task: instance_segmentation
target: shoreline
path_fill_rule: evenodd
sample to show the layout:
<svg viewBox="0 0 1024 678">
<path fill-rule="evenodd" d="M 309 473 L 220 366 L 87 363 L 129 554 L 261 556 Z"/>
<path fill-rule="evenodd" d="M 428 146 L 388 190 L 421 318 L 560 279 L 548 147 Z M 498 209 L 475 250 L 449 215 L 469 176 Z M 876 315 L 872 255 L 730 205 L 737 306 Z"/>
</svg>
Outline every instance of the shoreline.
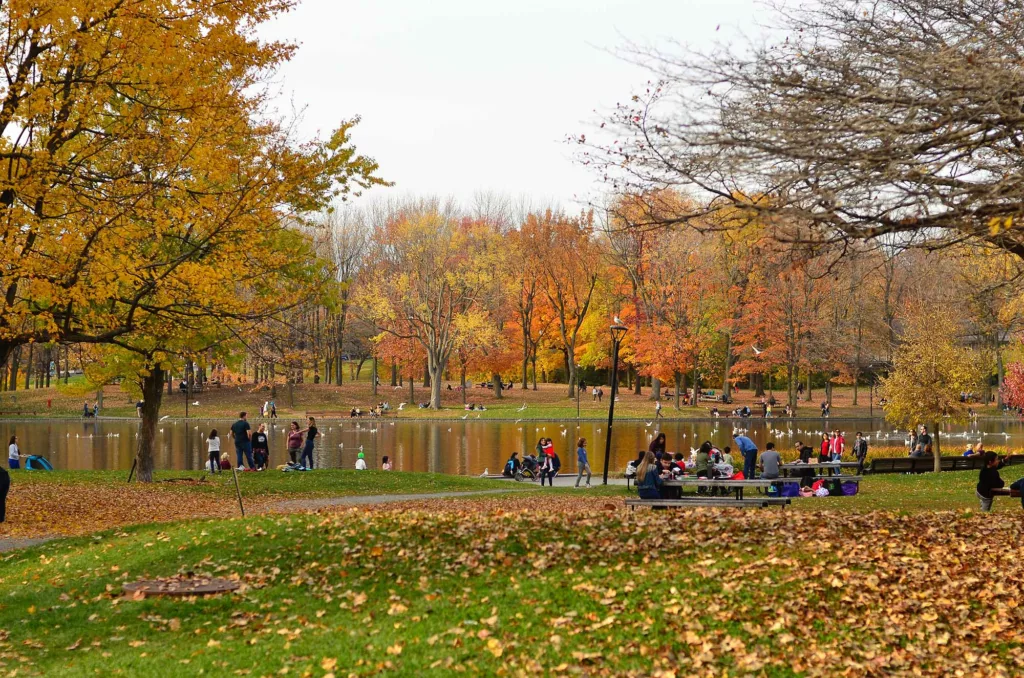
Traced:
<svg viewBox="0 0 1024 678">
<path fill-rule="evenodd" d="M 383 417 L 379 418 L 363 417 L 328 417 L 318 416 L 316 421 L 333 422 L 352 421 L 356 422 L 391 423 L 399 422 L 476 423 L 496 422 L 501 423 L 569 422 L 606 423 L 608 417 L 509 417 L 465 418 L 460 416 L 446 417 Z M 865 415 L 843 415 L 825 417 L 772 417 L 768 419 L 761 417 L 688 417 L 682 418 L 662 417 L 661 423 L 773 422 L 788 423 L 861 421 L 886 422 L 884 417 Z M 72 422 L 91 423 L 140 421 L 139 417 L 125 416 L 121 417 L 109 416 L 91 417 L 52 415 L 48 416 L 0 416 L 0 422 Z M 231 415 L 189 416 L 166 415 L 158 420 L 164 422 L 231 421 L 238 417 Z M 974 421 L 1005 421 L 1011 418 L 1008 414 L 1001 415 L 979 415 Z M 615 416 L 615 422 L 647 422 L 647 417 L 625 416 Z M 308 415 L 304 414 L 287 417 L 278 416 L 277 420 L 282 422 L 291 419 L 303 419 Z M 250 421 L 266 422 L 274 421 L 268 418 L 249 416 Z M 1013 422 L 1024 421 L 1018 417 L 1012 417 Z"/>
</svg>

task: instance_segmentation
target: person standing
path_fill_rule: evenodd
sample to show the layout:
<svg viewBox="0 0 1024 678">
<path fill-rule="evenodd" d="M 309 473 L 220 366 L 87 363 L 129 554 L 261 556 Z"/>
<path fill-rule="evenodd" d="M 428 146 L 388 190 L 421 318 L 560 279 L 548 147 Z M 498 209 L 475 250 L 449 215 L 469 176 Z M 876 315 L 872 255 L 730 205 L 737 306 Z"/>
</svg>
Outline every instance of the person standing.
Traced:
<svg viewBox="0 0 1024 678">
<path fill-rule="evenodd" d="M 797 441 L 795 445 L 798 452 L 800 462 L 804 464 L 810 464 L 814 451 L 812 447 L 803 445 L 802 441 Z M 801 487 L 810 487 L 813 483 L 814 472 L 813 469 L 808 468 L 799 470 L 799 475 L 801 478 Z"/>
<path fill-rule="evenodd" d="M 980 471 L 978 483 L 976 487 L 976 493 L 980 503 L 980 510 L 984 512 L 991 511 L 992 504 L 994 496 L 992 490 L 1004 487 L 1004 482 L 1000 476 L 999 471 L 1005 464 L 1005 458 L 999 458 L 995 452 L 987 451 L 984 457 L 985 465 Z"/>
<path fill-rule="evenodd" d="M 17 435 L 12 435 L 9 442 L 9 455 L 8 460 L 10 469 L 20 469 L 20 451 L 17 442 Z"/>
<path fill-rule="evenodd" d="M 247 413 L 243 411 L 239 415 L 239 419 L 231 426 L 230 431 L 231 436 L 234 442 L 237 460 L 237 470 L 243 470 L 243 455 L 250 468 L 254 466 L 252 457 L 251 438 L 251 427 L 247 420 Z"/>
<path fill-rule="evenodd" d="M 666 436 L 663 432 L 658 434 L 649 445 L 649 451 L 655 454 L 656 459 L 660 459 L 663 454 L 665 454 L 667 445 L 666 440 Z"/>
<path fill-rule="evenodd" d="M 655 414 L 655 421 L 657 421 L 663 417 L 662 410 L 662 405 L 660 400 L 656 401 Z"/>
<path fill-rule="evenodd" d="M 303 435 L 300 429 L 297 421 L 291 422 L 287 442 L 288 453 L 292 464 L 297 464 L 299 452 L 303 442 Z"/>
<path fill-rule="evenodd" d="M 220 440 L 217 429 L 212 429 L 207 439 L 208 453 L 208 463 L 211 473 L 220 472 L 220 464 L 219 462 L 221 449 Z"/>
<path fill-rule="evenodd" d="M 592 474 L 587 455 L 586 447 L 587 443 L 586 438 L 579 438 L 577 445 L 578 476 L 574 487 L 579 488 L 582 477 L 585 471 L 587 477 L 586 484 L 586 488 L 590 488 Z"/>
<path fill-rule="evenodd" d="M 308 427 L 302 431 L 307 435 L 303 449 L 300 463 L 308 470 L 314 469 L 313 460 L 314 441 L 318 434 L 318 430 L 315 424 L 315 419 L 312 417 L 308 417 Z"/>
<path fill-rule="evenodd" d="M 599 403 L 602 402 L 603 396 L 603 388 L 598 388 L 597 394 L 598 398 L 597 398 Z"/>
<path fill-rule="evenodd" d="M 270 402 L 270 419 L 276 419 L 277 417 L 276 404 L 273 398 Z"/>
<path fill-rule="evenodd" d="M 755 471 L 758 450 L 757 447 L 750 438 L 739 433 L 734 433 L 733 437 L 734 441 L 737 445 L 738 450 L 743 457 L 744 461 L 744 469 L 743 471 L 745 479 L 753 479 Z"/>
<path fill-rule="evenodd" d="M 743 477 L 749 480 L 754 478 L 754 471 L 758 462 L 758 448 L 752 439 L 740 433 L 733 433 L 732 438 L 736 444 L 736 448 L 743 457 Z"/>
<path fill-rule="evenodd" d="M 929 434 L 926 426 L 922 425 L 920 428 L 920 434 L 917 441 L 919 452 L 918 456 L 929 456 L 933 454 L 932 445 L 932 439 Z"/>
<path fill-rule="evenodd" d="M 10 476 L 8 472 L 0 466 L 0 523 L 6 522 L 6 502 L 10 487 Z"/>
<path fill-rule="evenodd" d="M 821 440 L 818 461 L 820 465 L 830 460 L 831 437 L 827 431 L 822 434 L 822 442 Z"/>
<path fill-rule="evenodd" d="M 266 425 L 261 423 L 258 428 L 257 432 L 252 435 L 252 441 L 253 457 L 256 470 L 266 470 L 269 459 L 269 439 L 266 430 Z"/>
<path fill-rule="evenodd" d="M 868 451 L 868 442 L 861 432 L 857 432 L 855 435 L 855 439 L 853 451 L 856 459 L 859 465 L 858 470 L 858 474 L 862 474 Z"/>
</svg>

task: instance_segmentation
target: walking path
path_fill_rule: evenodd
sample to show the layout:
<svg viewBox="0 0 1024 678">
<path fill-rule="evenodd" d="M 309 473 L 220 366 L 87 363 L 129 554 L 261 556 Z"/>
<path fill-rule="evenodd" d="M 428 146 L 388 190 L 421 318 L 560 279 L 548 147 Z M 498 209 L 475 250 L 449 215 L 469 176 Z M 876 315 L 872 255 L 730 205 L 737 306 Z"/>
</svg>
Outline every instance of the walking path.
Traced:
<svg viewBox="0 0 1024 678">
<path fill-rule="evenodd" d="M 6 552 L 29 547 L 50 541 L 51 537 L 43 538 L 0 538 L 0 552 Z"/>
</svg>

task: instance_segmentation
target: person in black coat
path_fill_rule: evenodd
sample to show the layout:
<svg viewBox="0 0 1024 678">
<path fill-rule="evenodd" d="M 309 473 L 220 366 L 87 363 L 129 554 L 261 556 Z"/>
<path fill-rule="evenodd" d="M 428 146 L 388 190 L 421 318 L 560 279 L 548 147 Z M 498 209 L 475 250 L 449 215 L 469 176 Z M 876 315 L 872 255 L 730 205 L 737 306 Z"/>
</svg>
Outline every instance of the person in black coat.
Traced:
<svg viewBox="0 0 1024 678">
<path fill-rule="evenodd" d="M 799 441 L 795 445 L 798 452 L 801 463 L 809 464 L 814 454 L 814 448 L 805 445 Z M 799 470 L 799 475 L 801 478 L 801 487 L 810 487 L 813 483 L 813 478 L 816 472 L 812 469 L 808 468 Z"/>
<path fill-rule="evenodd" d="M 6 469 L 0 468 L 0 523 L 6 522 L 6 502 L 10 487 L 10 476 Z"/>
</svg>

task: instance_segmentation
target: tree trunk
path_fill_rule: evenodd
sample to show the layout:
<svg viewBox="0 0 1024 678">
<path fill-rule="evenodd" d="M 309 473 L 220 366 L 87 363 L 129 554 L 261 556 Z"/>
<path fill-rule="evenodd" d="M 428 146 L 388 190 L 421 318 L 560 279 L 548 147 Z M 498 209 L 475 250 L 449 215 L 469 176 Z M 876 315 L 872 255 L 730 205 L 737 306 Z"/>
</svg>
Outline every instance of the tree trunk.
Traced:
<svg viewBox="0 0 1024 678">
<path fill-rule="evenodd" d="M 170 371 L 164 373 L 166 378 L 167 394 L 169 395 L 173 395 L 173 379 L 172 375 Z"/>
<path fill-rule="evenodd" d="M 397 363 L 393 359 L 391 367 L 391 387 L 398 387 L 398 376 Z"/>
<path fill-rule="evenodd" d="M 466 379 L 466 368 L 464 363 L 461 367 L 460 378 L 461 389 L 462 395 L 462 402 L 464 406 L 467 402 Z"/>
<path fill-rule="evenodd" d="M 142 384 L 142 416 L 138 440 L 136 477 L 139 481 L 148 483 L 152 482 L 155 463 L 155 441 L 162 395 L 162 388 L 165 377 L 165 372 L 157 366 L 152 368 L 147 376 L 143 377 Z"/>
<path fill-rule="evenodd" d="M 937 422 L 932 422 L 933 436 L 933 456 L 934 466 L 933 468 L 934 472 L 941 472 L 941 462 L 940 435 L 939 426 Z"/>
<path fill-rule="evenodd" d="M 410 375 L 408 379 L 409 389 L 409 399 L 410 405 L 415 406 L 416 404 L 414 392 L 414 378 Z"/>
<path fill-rule="evenodd" d="M 808 402 L 812 402 L 812 372 L 813 371 L 809 370 L 807 375 L 806 388 L 807 393 L 806 400 Z"/>
<path fill-rule="evenodd" d="M 46 352 L 45 387 L 49 388 L 51 384 L 51 373 L 53 364 L 52 353 L 52 347 L 47 347 Z"/>
<path fill-rule="evenodd" d="M 569 385 L 568 386 L 568 396 L 571 400 L 575 397 L 576 381 L 576 368 L 573 360 L 569 360 L 569 356 L 573 354 L 573 351 L 566 350 L 565 359 L 567 368 Z"/>
<path fill-rule="evenodd" d="M 343 385 L 343 376 L 342 361 L 344 337 L 347 311 L 347 304 L 342 304 L 341 312 L 337 324 L 336 348 L 337 358 L 336 382 L 339 386 Z"/>
<path fill-rule="evenodd" d="M 70 375 L 70 347 L 65 347 L 65 363 L 64 382 L 66 386 L 69 383 Z"/>
<path fill-rule="evenodd" d="M 503 388 L 502 377 L 496 373 L 492 373 L 492 385 L 494 393 L 495 398 L 500 399 L 504 399 L 502 394 Z"/>
<path fill-rule="evenodd" d="M 524 391 L 528 389 L 528 373 L 530 352 L 528 344 L 524 339 L 524 350 L 522 362 L 522 388 Z"/>
<path fill-rule="evenodd" d="M 28 359 L 26 365 L 26 369 L 24 385 L 24 389 L 27 391 L 30 387 L 30 382 L 33 365 L 34 344 L 29 343 Z"/>
<path fill-rule="evenodd" d="M 997 335 L 996 344 L 996 355 L 997 377 L 997 391 L 996 393 L 997 405 L 1001 411 L 1003 405 L 1003 397 L 1002 390 L 1004 375 L 1004 366 L 1001 349 L 999 344 L 999 340 Z"/>
<path fill-rule="evenodd" d="M 16 391 L 17 387 L 17 380 L 20 363 L 20 358 L 22 346 L 18 345 L 13 351 L 11 357 L 10 375 L 8 387 L 8 390 L 12 391 Z"/>
<path fill-rule="evenodd" d="M 650 399 L 656 401 L 661 399 L 661 380 L 657 378 L 652 378 L 651 394 Z"/>
<path fill-rule="evenodd" d="M 799 378 L 798 373 L 798 368 L 791 364 L 787 365 L 787 383 L 788 387 L 787 398 L 788 405 L 795 411 L 797 403 L 797 382 Z"/>
<path fill-rule="evenodd" d="M 643 380 L 640 374 L 635 368 L 631 368 L 633 373 L 635 377 L 634 386 L 634 391 L 633 391 L 635 395 L 642 395 L 642 388 Z"/>
<path fill-rule="evenodd" d="M 436 410 L 442 409 L 442 376 L 444 368 L 444 364 L 439 361 L 430 366 L 430 394 L 430 405 L 431 409 Z"/>
<path fill-rule="evenodd" d="M 375 355 L 372 362 L 373 366 L 373 371 L 371 376 L 372 384 L 372 393 L 375 398 L 378 394 L 378 360 Z"/>
<path fill-rule="evenodd" d="M 754 397 L 760 397 L 765 395 L 764 386 L 764 378 L 763 374 L 753 374 L 754 388 Z"/>
<path fill-rule="evenodd" d="M 675 408 L 678 412 L 681 408 L 681 395 L 683 378 L 681 373 L 677 371 L 674 375 L 675 381 Z"/>
<path fill-rule="evenodd" d="M 104 389 L 101 385 L 96 394 L 96 403 L 98 409 L 101 413 L 103 409 Z"/>
<path fill-rule="evenodd" d="M 424 388 L 431 388 L 431 371 L 429 361 L 425 361 L 424 366 L 424 371 L 423 384 Z"/>
<path fill-rule="evenodd" d="M 728 398 L 731 394 L 730 369 L 731 371 L 731 339 L 732 341 L 731 333 L 726 333 L 726 344 L 724 365 L 723 372 L 722 391 L 724 396 Z"/>
<path fill-rule="evenodd" d="M 532 391 L 538 391 L 537 370 L 537 364 L 536 366 L 537 359 L 536 354 L 536 350 L 534 350 L 531 360 L 532 360 Z"/>
</svg>

